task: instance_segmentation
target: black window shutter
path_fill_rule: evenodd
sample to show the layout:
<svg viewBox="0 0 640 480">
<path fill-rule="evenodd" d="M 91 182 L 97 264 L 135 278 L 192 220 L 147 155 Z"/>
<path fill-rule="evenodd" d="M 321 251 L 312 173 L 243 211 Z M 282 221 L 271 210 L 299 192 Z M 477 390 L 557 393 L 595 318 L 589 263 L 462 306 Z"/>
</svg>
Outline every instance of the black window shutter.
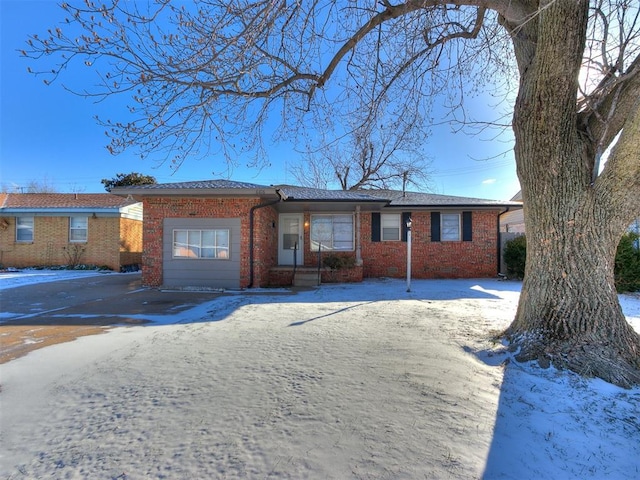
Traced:
<svg viewBox="0 0 640 480">
<path fill-rule="evenodd" d="M 441 240 L 441 236 L 440 227 L 441 229 L 440 220 L 440 212 L 431 212 L 431 242 L 438 242 Z"/>
<path fill-rule="evenodd" d="M 462 213 L 462 241 L 472 241 L 472 212 L 468 211 Z"/>
<path fill-rule="evenodd" d="M 380 242 L 381 238 L 381 220 L 380 213 L 376 212 L 372 212 L 371 217 L 371 242 Z"/>
<path fill-rule="evenodd" d="M 407 232 L 408 230 L 407 223 L 411 218 L 411 212 L 402 212 L 401 229 L 401 240 L 404 242 L 408 241 L 407 240 Z"/>
</svg>

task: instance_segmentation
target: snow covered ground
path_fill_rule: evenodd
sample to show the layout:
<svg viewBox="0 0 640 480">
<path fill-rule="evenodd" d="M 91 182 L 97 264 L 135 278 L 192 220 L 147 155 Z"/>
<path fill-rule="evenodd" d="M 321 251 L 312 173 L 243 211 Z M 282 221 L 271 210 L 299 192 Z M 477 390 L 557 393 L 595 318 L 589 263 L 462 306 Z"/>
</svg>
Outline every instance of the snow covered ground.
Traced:
<svg viewBox="0 0 640 480">
<path fill-rule="evenodd" d="M 413 281 L 410 294 L 401 280 L 376 280 L 353 285 L 332 285 L 294 294 L 262 291 L 224 296 L 180 314 L 157 317 L 151 326 L 117 327 L 106 333 L 39 350 L 1 366 L 0 416 L 0 475 L 4 478 L 86 478 L 129 479 L 165 478 L 394 479 L 640 479 L 640 388 L 626 390 L 564 372 L 509 362 L 502 346 L 492 341 L 492 334 L 506 327 L 514 314 L 521 284 L 491 280 Z M 640 331 L 640 298 L 629 295 L 620 298 L 629 321 Z M 11 288 L 11 278 L 0 276 L 0 288 Z"/>
<path fill-rule="evenodd" d="M 94 270 L 68 270 L 25 269 L 21 270 L 4 271 L 0 273 L 0 291 L 16 287 L 42 283 L 74 279 L 75 278 L 87 278 L 92 276 L 109 274 L 109 272 Z"/>
</svg>

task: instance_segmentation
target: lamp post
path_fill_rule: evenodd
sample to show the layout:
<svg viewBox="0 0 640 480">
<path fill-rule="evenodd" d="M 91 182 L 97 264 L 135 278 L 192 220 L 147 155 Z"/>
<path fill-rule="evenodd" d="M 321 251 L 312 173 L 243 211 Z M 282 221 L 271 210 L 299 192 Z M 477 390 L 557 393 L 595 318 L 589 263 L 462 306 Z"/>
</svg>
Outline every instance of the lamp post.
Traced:
<svg viewBox="0 0 640 480">
<path fill-rule="evenodd" d="M 411 292 L 411 261 L 412 239 L 412 230 L 411 232 L 412 222 L 410 217 L 406 223 L 407 231 L 407 266 L 406 270 L 407 280 L 406 278 L 407 284 L 407 292 Z"/>
</svg>

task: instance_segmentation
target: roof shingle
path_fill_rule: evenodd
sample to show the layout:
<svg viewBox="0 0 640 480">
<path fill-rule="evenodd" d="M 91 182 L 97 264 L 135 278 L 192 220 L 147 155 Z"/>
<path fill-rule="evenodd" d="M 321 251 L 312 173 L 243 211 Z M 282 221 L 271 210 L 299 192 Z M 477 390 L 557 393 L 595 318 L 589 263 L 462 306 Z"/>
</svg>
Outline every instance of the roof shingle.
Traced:
<svg viewBox="0 0 640 480">
<path fill-rule="evenodd" d="M 380 198 L 388 199 L 390 202 L 389 206 L 433 206 L 456 207 L 463 206 L 467 207 L 478 206 L 494 206 L 498 207 L 503 206 L 515 206 L 518 202 L 513 202 L 498 200 L 493 200 L 464 197 L 427 193 L 407 191 L 405 192 L 393 190 L 366 190 L 367 194 Z"/>
<path fill-rule="evenodd" d="M 5 209 L 23 209 L 70 208 L 122 208 L 137 203 L 135 200 L 125 198 L 107 193 L 102 194 L 62 193 L 8 193 L 1 207 Z"/>
<path fill-rule="evenodd" d="M 122 187 L 127 189 L 144 190 L 178 190 L 182 189 L 186 190 L 203 189 L 263 189 L 274 188 L 268 186 L 244 182 L 238 182 L 221 179 L 217 179 L 213 180 L 209 180 L 182 182 L 144 185 Z"/>
<path fill-rule="evenodd" d="M 131 194 L 137 197 L 144 194 L 189 195 L 214 195 L 221 192 L 229 195 L 246 193 L 251 190 L 255 194 L 265 195 L 265 191 L 271 191 L 274 195 L 277 189 L 287 202 L 303 201 L 308 202 L 339 202 L 386 203 L 390 207 L 474 207 L 493 208 L 519 206 L 517 202 L 493 200 L 415 192 L 406 192 L 385 189 L 377 190 L 333 190 L 287 185 L 266 186 L 257 184 L 218 179 L 197 181 L 123 187 L 113 191 L 121 195 Z"/>
<path fill-rule="evenodd" d="M 383 199 L 369 195 L 368 192 L 347 190 L 330 190 L 284 185 L 279 185 L 275 187 L 282 192 L 287 198 L 287 200 L 326 201 L 361 201 L 368 202 L 372 201 L 376 202 L 385 201 Z"/>
</svg>

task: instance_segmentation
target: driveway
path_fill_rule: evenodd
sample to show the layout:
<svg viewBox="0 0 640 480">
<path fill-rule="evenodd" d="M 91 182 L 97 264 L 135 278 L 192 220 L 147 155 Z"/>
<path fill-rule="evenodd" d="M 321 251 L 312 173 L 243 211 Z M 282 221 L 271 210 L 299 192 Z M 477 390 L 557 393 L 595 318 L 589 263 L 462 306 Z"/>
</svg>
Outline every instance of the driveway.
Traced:
<svg viewBox="0 0 640 480">
<path fill-rule="evenodd" d="M 168 313 L 175 314 L 219 296 L 217 292 L 166 291 L 142 287 L 140 274 L 109 274 L 22 286 L 2 291 L 0 335 L 0 364 L 22 356 L 35 349 L 72 340 L 80 336 L 98 334 L 115 325 L 130 324 L 142 324 L 148 322 L 145 316 L 154 317 Z"/>
</svg>

